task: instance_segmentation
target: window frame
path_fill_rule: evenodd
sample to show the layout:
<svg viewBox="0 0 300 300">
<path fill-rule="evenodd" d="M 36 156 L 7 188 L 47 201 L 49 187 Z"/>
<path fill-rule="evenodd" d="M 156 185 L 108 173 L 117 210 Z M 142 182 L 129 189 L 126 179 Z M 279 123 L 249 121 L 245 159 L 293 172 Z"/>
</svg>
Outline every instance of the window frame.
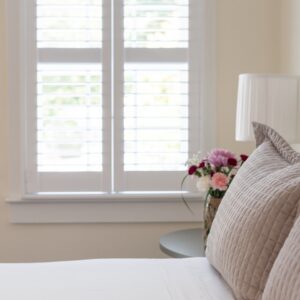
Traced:
<svg viewBox="0 0 300 300">
<path fill-rule="evenodd" d="M 29 51 L 27 51 L 30 41 L 27 30 L 22 24 L 30 20 L 30 16 L 23 13 L 27 7 L 34 4 L 34 0 L 6 0 L 6 21 L 8 72 L 9 118 L 10 138 L 10 181 L 8 201 L 11 208 L 11 219 L 13 223 L 90 222 L 172 222 L 177 221 L 187 222 L 200 221 L 202 216 L 201 212 L 200 197 L 198 193 L 186 193 L 185 198 L 189 200 L 196 213 L 192 216 L 182 203 L 180 192 L 157 192 L 147 193 L 141 190 L 109 193 L 84 191 L 75 193 L 36 193 L 32 190 L 25 187 L 30 184 L 27 174 L 33 179 L 35 175 L 28 172 L 28 157 L 26 156 L 28 144 L 28 131 L 26 119 L 24 112 L 35 114 L 33 111 L 29 112 L 25 103 L 30 99 L 30 94 L 23 79 L 34 80 L 34 76 L 28 76 L 28 74 L 35 74 L 35 70 L 30 72 L 30 67 L 35 66 Z M 197 36 L 202 36 L 200 53 L 193 53 L 197 58 L 198 66 L 203 65 L 199 70 L 200 84 L 194 84 L 192 92 L 199 94 L 199 127 L 202 128 L 198 138 L 205 143 L 201 150 L 206 151 L 215 145 L 215 48 L 215 1 L 207 0 L 198 1 L 201 14 L 201 35 L 198 31 Z M 110 55 L 110 44 L 103 51 L 103 55 Z M 106 90 L 107 97 L 111 96 L 111 87 L 107 85 Z M 195 147 L 190 149 L 190 153 L 197 152 L 199 148 Z M 108 72 L 107 76 L 117 76 L 115 71 L 112 75 Z M 103 0 L 107 4 L 111 2 L 108 0 Z M 69 212 L 71 207 L 74 212 Z M 195 109 L 192 113 L 198 113 Z M 195 138 L 194 132 L 191 138 Z"/>
</svg>

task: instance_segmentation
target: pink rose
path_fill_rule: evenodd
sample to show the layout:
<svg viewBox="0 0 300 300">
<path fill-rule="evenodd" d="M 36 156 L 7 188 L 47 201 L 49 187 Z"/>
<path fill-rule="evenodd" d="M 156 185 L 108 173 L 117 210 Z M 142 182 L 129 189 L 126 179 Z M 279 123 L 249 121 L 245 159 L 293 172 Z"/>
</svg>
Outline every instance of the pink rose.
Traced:
<svg viewBox="0 0 300 300">
<path fill-rule="evenodd" d="M 218 172 L 214 174 L 211 181 L 211 185 L 213 189 L 217 189 L 221 191 L 223 191 L 227 190 L 228 185 L 229 181 L 229 179 L 225 174 Z"/>
</svg>

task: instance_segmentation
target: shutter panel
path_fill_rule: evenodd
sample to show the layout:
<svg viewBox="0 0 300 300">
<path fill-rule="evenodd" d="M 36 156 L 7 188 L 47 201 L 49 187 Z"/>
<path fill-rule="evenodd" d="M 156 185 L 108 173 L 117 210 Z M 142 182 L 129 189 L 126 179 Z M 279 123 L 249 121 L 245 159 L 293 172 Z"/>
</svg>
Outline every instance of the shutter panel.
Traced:
<svg viewBox="0 0 300 300">
<path fill-rule="evenodd" d="M 104 130 L 109 131 L 108 109 L 103 109 L 104 103 L 102 84 L 106 75 L 102 71 L 108 67 L 102 65 L 102 40 L 103 8 L 106 9 L 101 0 L 70 0 L 66 1 L 50 0 L 36 0 L 36 25 L 35 36 L 37 52 L 36 67 L 37 71 L 36 86 L 36 107 L 32 107 L 32 111 L 35 111 L 36 120 L 35 124 L 31 123 L 32 128 L 35 128 L 36 135 L 31 137 L 33 142 L 31 157 L 35 157 L 29 166 L 31 174 L 36 174 L 29 183 L 29 190 L 43 192 L 108 191 L 109 185 L 104 179 L 105 172 L 110 168 L 102 163 L 105 159 L 103 152 L 109 153 L 108 144 L 103 148 L 104 136 Z"/>
<path fill-rule="evenodd" d="M 123 41 L 116 45 L 115 56 L 123 58 L 123 64 L 119 63 L 115 72 L 122 73 L 124 77 L 119 77 L 120 84 L 124 82 L 122 91 L 118 93 L 116 100 L 118 128 L 118 137 L 122 142 L 116 157 L 117 167 L 116 188 L 121 191 L 169 191 L 180 190 L 180 183 L 186 169 L 185 163 L 190 154 L 192 142 L 197 144 L 197 138 L 193 142 L 190 137 L 190 128 L 193 123 L 190 119 L 191 109 L 198 110 L 197 104 L 191 93 L 191 65 L 190 52 L 194 44 L 191 40 L 190 13 L 191 9 L 196 8 L 198 1 L 189 0 L 124 0 L 122 9 L 123 15 L 123 24 L 117 24 L 116 30 L 123 31 Z M 197 82 L 198 78 L 192 78 Z"/>
</svg>

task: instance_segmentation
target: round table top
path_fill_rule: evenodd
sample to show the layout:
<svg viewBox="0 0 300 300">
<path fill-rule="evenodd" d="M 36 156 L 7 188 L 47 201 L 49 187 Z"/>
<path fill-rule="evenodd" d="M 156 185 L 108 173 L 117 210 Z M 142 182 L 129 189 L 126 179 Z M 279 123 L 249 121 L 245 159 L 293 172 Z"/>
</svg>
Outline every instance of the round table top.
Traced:
<svg viewBox="0 0 300 300">
<path fill-rule="evenodd" d="M 160 239 L 160 249 L 165 253 L 170 256 L 178 258 L 190 257 L 194 257 L 205 256 L 204 244 L 203 233 L 203 229 L 199 228 L 189 229 L 181 230 L 173 232 L 163 235 Z"/>
</svg>

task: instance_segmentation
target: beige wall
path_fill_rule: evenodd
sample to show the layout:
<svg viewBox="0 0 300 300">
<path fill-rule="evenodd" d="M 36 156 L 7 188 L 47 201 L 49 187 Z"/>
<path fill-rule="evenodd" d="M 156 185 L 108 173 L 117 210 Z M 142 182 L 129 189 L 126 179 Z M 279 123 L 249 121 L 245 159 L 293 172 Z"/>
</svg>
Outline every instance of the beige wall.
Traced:
<svg viewBox="0 0 300 300">
<path fill-rule="evenodd" d="M 217 17 L 218 22 L 217 57 L 217 87 L 218 109 L 218 142 L 220 146 L 242 152 L 250 152 L 253 146 L 248 143 L 239 143 L 234 141 L 235 123 L 235 111 L 238 79 L 239 73 L 263 73 L 276 72 L 279 67 L 279 24 L 278 20 L 279 10 L 279 0 L 218 0 Z"/>
<path fill-rule="evenodd" d="M 163 257 L 158 247 L 158 241 L 161 234 L 181 228 L 196 226 L 197 224 L 136 224 L 54 225 L 10 225 L 9 220 L 8 208 L 3 199 L 7 193 L 7 169 L 9 132 L 6 122 L 7 93 L 5 83 L 6 71 L 4 49 L 5 45 L 4 32 L 4 0 L 0 0 L 0 108 L 0 229 L 0 261 L 15 261 L 54 260 L 102 257 Z M 250 152 L 252 145 L 235 143 L 234 138 L 234 125 L 237 82 L 238 74 L 244 72 L 273 72 L 279 68 L 279 37 L 278 28 L 279 0 L 218 0 L 217 11 L 217 69 L 218 125 L 218 145 L 237 151 Z"/>
<path fill-rule="evenodd" d="M 282 0 L 281 7 L 281 61 L 281 72 L 288 73 L 296 75 L 300 75 L 300 0 Z"/>
</svg>

